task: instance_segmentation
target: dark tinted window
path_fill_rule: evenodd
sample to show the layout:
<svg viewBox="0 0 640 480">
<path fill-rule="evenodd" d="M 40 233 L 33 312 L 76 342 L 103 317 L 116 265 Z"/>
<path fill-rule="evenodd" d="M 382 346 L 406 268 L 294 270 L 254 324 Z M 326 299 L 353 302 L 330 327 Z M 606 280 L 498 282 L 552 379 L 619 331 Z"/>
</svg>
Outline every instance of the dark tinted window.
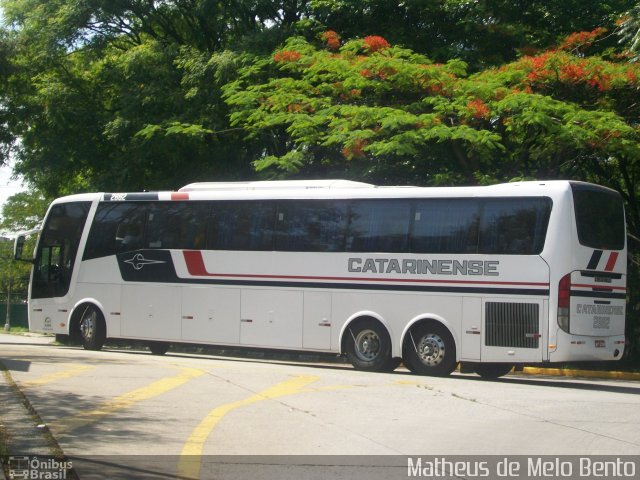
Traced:
<svg viewBox="0 0 640 480">
<path fill-rule="evenodd" d="M 59 204 L 52 207 L 49 213 L 39 241 L 35 262 L 31 298 L 39 298 L 60 297 L 66 295 L 69 289 L 71 277 L 80 240 L 90 206 L 90 202 L 76 202 L 72 203 Z"/>
<path fill-rule="evenodd" d="M 141 249 L 144 245 L 144 231 L 146 220 L 147 204 L 139 202 L 104 202 L 98 206 L 90 232 L 84 256 L 84 260 L 107 256 L 127 251 Z"/>
<path fill-rule="evenodd" d="M 281 202 L 278 208 L 276 227 L 277 231 L 275 249 L 282 251 L 306 251 L 327 252 L 344 251 L 346 230 L 348 215 L 348 204 L 344 201 L 298 201 L 294 202 Z"/>
<path fill-rule="evenodd" d="M 256 202 L 240 201 L 238 202 L 219 202 L 213 204 L 211 217 L 209 222 L 207 248 L 215 250 L 273 250 L 273 234 L 276 211 L 275 204 L 268 202 Z"/>
<path fill-rule="evenodd" d="M 474 199 L 436 199 L 434 200 L 418 200 L 415 207 L 411 246 L 412 253 L 476 253 L 478 242 L 479 202 Z"/>
<path fill-rule="evenodd" d="M 592 185 L 572 184 L 576 220 L 579 240 L 582 245 L 592 248 L 606 250 L 619 250 L 624 248 L 625 242 L 625 224 L 623 204 L 621 196 L 617 192 Z"/>
<path fill-rule="evenodd" d="M 362 252 L 402 252 L 407 251 L 411 213 L 411 202 L 407 200 L 362 200 L 352 202 L 351 206 L 347 240 L 347 250 Z"/>
<path fill-rule="evenodd" d="M 479 253 L 490 254 L 538 254 L 543 250 L 551 207 L 551 200 L 542 198 L 511 198 L 507 199 L 492 199 L 483 201 L 483 205 L 479 244 Z"/>
<path fill-rule="evenodd" d="M 85 251 L 85 260 L 138 249 L 209 249 L 214 250 L 356 252 L 491 254 L 537 254 L 543 249 L 551 206 L 550 200 L 539 198 L 384 200 L 310 200 L 195 202 L 105 202 L 99 205 Z"/>
<path fill-rule="evenodd" d="M 150 204 L 147 214 L 144 248 L 155 249 L 205 249 L 206 227 L 209 209 L 209 204 L 193 202 L 167 202 L 163 203 Z"/>
</svg>

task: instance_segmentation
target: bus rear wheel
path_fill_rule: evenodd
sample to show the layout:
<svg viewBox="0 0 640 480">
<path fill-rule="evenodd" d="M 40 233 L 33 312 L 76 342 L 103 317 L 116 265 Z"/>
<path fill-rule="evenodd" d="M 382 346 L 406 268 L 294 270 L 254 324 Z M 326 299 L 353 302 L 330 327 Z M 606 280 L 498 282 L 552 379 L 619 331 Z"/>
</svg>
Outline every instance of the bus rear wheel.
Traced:
<svg viewBox="0 0 640 480">
<path fill-rule="evenodd" d="M 512 370 L 513 366 L 512 364 L 490 363 L 481 363 L 474 366 L 474 370 L 476 374 L 483 378 L 488 379 L 496 379 L 503 376 L 507 374 Z"/>
<path fill-rule="evenodd" d="M 363 319 L 355 322 L 347 328 L 346 336 L 347 334 L 345 351 L 348 359 L 353 366 L 358 370 L 369 371 L 388 371 L 392 365 L 390 337 L 385 327 L 378 321 L 371 319 Z"/>
<path fill-rule="evenodd" d="M 403 347 L 403 362 L 412 373 L 431 376 L 447 376 L 457 367 L 455 342 L 448 329 L 439 323 L 431 322 L 413 327 L 406 336 Z"/>
<path fill-rule="evenodd" d="M 106 328 L 104 318 L 101 312 L 95 306 L 87 306 L 80 320 L 79 324 L 80 336 L 83 347 L 87 350 L 100 350 L 104 344 L 106 337 Z"/>
</svg>

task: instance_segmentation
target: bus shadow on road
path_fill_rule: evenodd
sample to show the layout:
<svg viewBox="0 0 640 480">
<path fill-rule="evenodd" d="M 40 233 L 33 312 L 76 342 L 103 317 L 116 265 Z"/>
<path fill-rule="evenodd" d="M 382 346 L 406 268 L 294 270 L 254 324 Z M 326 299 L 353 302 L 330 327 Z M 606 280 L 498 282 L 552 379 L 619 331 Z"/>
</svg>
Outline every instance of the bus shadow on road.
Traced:
<svg viewBox="0 0 640 480">
<path fill-rule="evenodd" d="M 0 358 L 0 370 L 4 370 L 24 372 L 28 372 L 30 368 L 32 362 L 28 361 L 17 360 L 4 358 Z"/>
</svg>

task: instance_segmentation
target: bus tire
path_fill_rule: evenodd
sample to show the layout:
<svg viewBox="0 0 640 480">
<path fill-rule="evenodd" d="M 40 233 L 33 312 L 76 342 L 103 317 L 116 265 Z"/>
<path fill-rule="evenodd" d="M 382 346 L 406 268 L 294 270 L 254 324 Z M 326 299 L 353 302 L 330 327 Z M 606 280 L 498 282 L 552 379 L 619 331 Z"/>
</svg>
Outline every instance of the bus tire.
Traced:
<svg viewBox="0 0 640 480">
<path fill-rule="evenodd" d="M 384 372 L 392 372 L 397 368 L 399 367 L 402 362 L 402 358 L 389 358 L 389 360 L 382 370 Z"/>
<path fill-rule="evenodd" d="M 149 342 L 148 345 L 150 352 L 154 355 L 161 356 L 165 354 L 168 350 L 170 346 L 170 344 L 165 342 Z"/>
<path fill-rule="evenodd" d="M 492 363 L 479 363 L 474 366 L 474 370 L 476 374 L 485 379 L 496 379 L 503 376 L 507 374 L 512 370 L 513 366 L 512 364 Z"/>
<path fill-rule="evenodd" d="M 438 322 L 428 322 L 413 327 L 406 335 L 403 346 L 403 360 L 408 369 L 416 374 L 432 376 L 447 376 L 457 367 L 455 342 L 448 329 Z"/>
<path fill-rule="evenodd" d="M 391 365 L 391 344 L 389 335 L 385 327 L 379 321 L 372 319 L 362 319 L 354 322 L 348 327 L 345 333 L 346 337 L 346 342 L 345 351 L 348 359 L 355 369 L 365 371 L 372 371 L 376 372 L 387 371 Z"/>
<path fill-rule="evenodd" d="M 87 306 L 80 319 L 79 324 L 81 342 L 85 350 L 100 350 L 104 344 L 106 337 L 106 327 L 103 315 L 97 307 L 90 305 Z"/>
</svg>

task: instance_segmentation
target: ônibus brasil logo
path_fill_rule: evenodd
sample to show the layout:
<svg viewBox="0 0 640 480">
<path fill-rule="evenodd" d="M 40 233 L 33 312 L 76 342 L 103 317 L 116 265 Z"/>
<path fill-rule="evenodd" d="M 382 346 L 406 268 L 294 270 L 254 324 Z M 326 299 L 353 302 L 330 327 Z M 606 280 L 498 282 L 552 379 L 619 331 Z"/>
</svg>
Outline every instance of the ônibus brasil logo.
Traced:
<svg viewBox="0 0 640 480">
<path fill-rule="evenodd" d="M 67 480 L 69 471 L 73 468 L 72 462 L 49 457 L 25 456 L 10 456 L 8 459 L 8 469 L 9 479 L 14 480 L 26 480 L 30 479 L 39 480 Z"/>
</svg>

